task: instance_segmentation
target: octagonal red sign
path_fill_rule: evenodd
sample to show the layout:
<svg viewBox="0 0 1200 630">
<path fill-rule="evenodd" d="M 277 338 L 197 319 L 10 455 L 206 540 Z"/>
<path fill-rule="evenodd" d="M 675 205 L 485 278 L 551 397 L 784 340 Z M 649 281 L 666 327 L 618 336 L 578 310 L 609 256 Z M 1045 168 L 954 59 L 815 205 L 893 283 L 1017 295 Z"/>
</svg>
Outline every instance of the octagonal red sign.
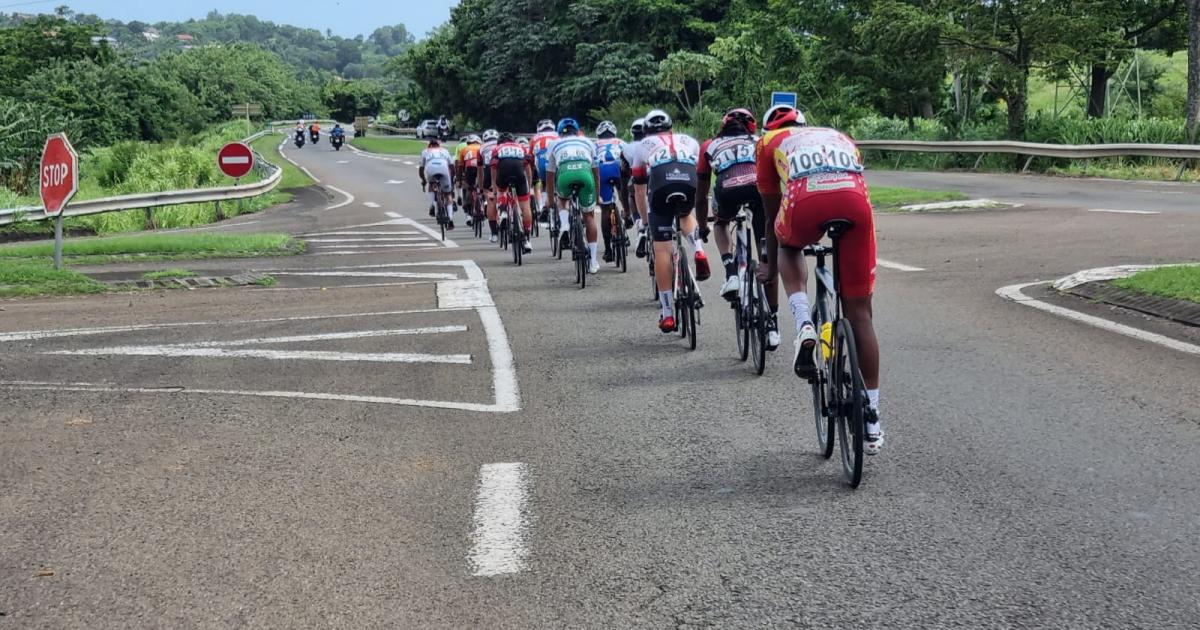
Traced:
<svg viewBox="0 0 1200 630">
<path fill-rule="evenodd" d="M 55 216 L 59 214 L 78 190 L 78 157 L 65 134 L 59 133 L 49 137 L 45 144 L 39 169 L 40 195 L 46 215 Z"/>
</svg>

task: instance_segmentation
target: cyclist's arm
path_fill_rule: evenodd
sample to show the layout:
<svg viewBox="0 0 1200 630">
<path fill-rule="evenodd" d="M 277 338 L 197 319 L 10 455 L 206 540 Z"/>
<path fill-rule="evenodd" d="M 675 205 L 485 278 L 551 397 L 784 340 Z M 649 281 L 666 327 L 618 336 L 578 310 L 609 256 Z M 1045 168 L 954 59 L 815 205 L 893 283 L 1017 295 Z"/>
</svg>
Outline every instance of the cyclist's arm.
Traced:
<svg viewBox="0 0 1200 630">
<path fill-rule="evenodd" d="M 422 164 L 418 170 L 419 177 L 422 187 L 426 186 L 425 169 L 423 163 Z"/>
</svg>

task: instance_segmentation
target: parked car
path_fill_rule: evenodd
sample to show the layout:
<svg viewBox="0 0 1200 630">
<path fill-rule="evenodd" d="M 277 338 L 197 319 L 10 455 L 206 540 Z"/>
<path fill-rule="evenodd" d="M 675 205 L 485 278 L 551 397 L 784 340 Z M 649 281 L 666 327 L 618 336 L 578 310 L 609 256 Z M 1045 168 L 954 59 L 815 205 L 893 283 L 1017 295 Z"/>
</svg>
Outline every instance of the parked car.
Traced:
<svg viewBox="0 0 1200 630">
<path fill-rule="evenodd" d="M 438 132 L 437 121 L 436 119 L 428 119 L 420 122 L 416 128 L 415 134 L 418 139 L 437 137 Z"/>
</svg>

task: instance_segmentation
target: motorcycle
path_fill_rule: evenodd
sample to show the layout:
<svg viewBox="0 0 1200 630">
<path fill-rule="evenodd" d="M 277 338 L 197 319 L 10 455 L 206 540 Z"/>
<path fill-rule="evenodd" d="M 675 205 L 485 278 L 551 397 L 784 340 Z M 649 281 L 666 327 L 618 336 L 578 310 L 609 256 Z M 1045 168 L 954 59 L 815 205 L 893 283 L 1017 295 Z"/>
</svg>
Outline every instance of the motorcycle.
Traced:
<svg viewBox="0 0 1200 630">
<path fill-rule="evenodd" d="M 297 149 L 302 148 L 305 143 L 304 133 L 300 131 L 297 131 L 294 138 L 294 142 Z"/>
<path fill-rule="evenodd" d="M 318 131 L 311 131 L 310 134 L 310 139 L 313 144 L 318 144 L 320 135 Z"/>
<path fill-rule="evenodd" d="M 344 143 L 344 135 L 332 135 L 330 141 L 335 151 L 339 151 Z"/>
</svg>

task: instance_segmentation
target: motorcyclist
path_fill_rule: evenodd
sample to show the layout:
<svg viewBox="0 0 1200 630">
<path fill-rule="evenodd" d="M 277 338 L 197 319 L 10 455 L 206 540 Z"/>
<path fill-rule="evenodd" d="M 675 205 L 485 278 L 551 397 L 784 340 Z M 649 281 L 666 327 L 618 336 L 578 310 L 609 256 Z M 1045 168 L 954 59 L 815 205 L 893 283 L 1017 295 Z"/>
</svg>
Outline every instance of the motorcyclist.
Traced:
<svg viewBox="0 0 1200 630">
<path fill-rule="evenodd" d="M 443 140 L 447 139 L 450 134 L 450 125 L 448 120 L 445 115 L 440 115 L 437 125 L 439 138 Z"/>
<path fill-rule="evenodd" d="M 344 142 L 345 132 L 339 123 L 335 123 L 334 127 L 330 133 L 331 142 L 336 145 L 340 145 Z"/>
<path fill-rule="evenodd" d="M 320 130 L 320 126 L 318 122 L 314 121 L 309 128 L 310 135 L 312 142 L 316 143 L 319 139 Z"/>
</svg>

